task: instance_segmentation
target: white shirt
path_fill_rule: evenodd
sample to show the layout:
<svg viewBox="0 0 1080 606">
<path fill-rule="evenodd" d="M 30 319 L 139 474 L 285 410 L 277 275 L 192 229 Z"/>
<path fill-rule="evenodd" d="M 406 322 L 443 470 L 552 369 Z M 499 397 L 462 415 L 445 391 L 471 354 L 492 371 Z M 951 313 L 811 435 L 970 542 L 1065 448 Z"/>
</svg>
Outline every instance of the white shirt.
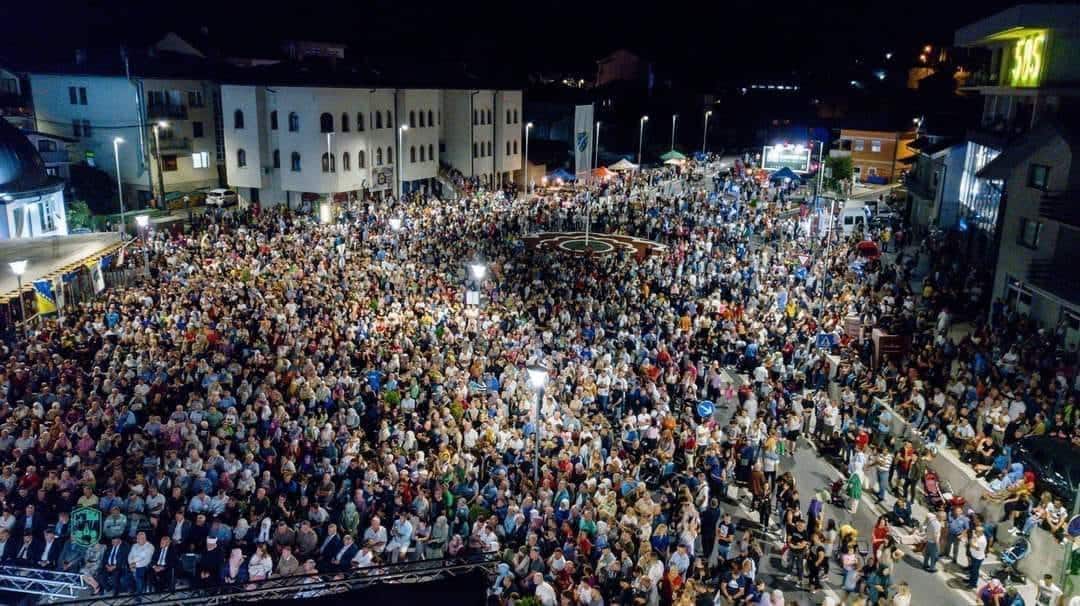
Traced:
<svg viewBox="0 0 1080 606">
<path fill-rule="evenodd" d="M 981 529 L 976 529 L 975 537 L 970 542 L 969 547 L 971 558 L 979 560 L 985 560 L 986 554 L 987 540 L 985 534 L 979 531 Z"/>
<path fill-rule="evenodd" d="M 144 544 L 136 543 L 131 546 L 128 557 L 128 563 L 131 568 L 142 568 L 147 567 L 151 564 L 154 550 L 153 544 L 146 542 Z"/>
<path fill-rule="evenodd" d="M 545 581 L 536 587 L 536 596 L 542 606 L 556 606 L 557 602 L 557 596 L 553 588 Z"/>
</svg>

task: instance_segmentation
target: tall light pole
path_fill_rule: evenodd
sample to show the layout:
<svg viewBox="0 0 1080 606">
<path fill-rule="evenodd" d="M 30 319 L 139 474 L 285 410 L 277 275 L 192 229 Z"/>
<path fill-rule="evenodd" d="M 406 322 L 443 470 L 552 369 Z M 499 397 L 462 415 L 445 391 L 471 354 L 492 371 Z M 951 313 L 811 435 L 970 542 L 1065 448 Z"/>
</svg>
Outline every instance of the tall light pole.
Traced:
<svg viewBox="0 0 1080 606">
<path fill-rule="evenodd" d="M 528 121 L 525 125 L 524 158 L 524 170 L 525 192 L 525 197 L 527 201 L 530 193 L 529 159 L 528 161 L 529 135 L 530 131 L 533 127 L 533 123 Z"/>
<path fill-rule="evenodd" d="M 17 296 L 19 304 L 19 323 L 24 324 L 26 319 L 25 314 L 25 310 L 23 296 L 22 276 L 25 272 L 27 264 L 27 260 L 10 261 L 9 265 L 12 271 L 16 275 L 18 287 Z M 16 336 L 20 336 L 19 324 L 16 324 Z"/>
<path fill-rule="evenodd" d="M 643 115 L 639 122 L 639 143 L 638 164 L 640 168 L 642 161 L 643 130 L 645 124 L 649 119 L 647 115 Z"/>
<path fill-rule="evenodd" d="M 160 196 L 159 203 L 164 205 L 166 191 L 163 173 L 161 149 L 159 134 L 159 129 L 169 127 L 168 123 L 164 121 L 160 121 L 153 125 L 153 130 L 157 155 L 157 162 L 159 185 L 161 191 Z"/>
<path fill-rule="evenodd" d="M 598 161 L 598 156 L 600 135 L 601 121 L 596 121 L 595 132 L 594 151 L 594 155 L 593 168 L 595 169 L 599 166 Z"/>
<path fill-rule="evenodd" d="M 675 142 L 676 126 L 678 114 L 672 114 L 672 123 L 671 146 L 671 150 L 674 151 L 675 149 Z"/>
<path fill-rule="evenodd" d="M 404 171 L 403 162 L 404 158 L 403 147 L 403 139 L 404 133 L 409 129 L 408 124 L 400 124 L 398 131 L 398 181 L 398 200 L 400 201 L 403 193 Z"/>
<path fill-rule="evenodd" d="M 149 215 L 143 214 L 136 216 L 135 220 L 142 237 L 143 259 L 143 274 L 145 278 L 149 279 L 150 275 L 148 247 L 149 246 L 148 235 L 148 231 Z"/>
<path fill-rule="evenodd" d="M 120 226 L 121 236 L 121 240 L 123 240 L 124 234 L 126 232 L 124 220 L 124 203 L 121 178 L 120 173 L 120 167 L 118 149 L 119 144 L 124 143 L 123 139 L 119 137 L 114 137 L 113 142 L 115 166 L 121 214 Z"/>
<path fill-rule="evenodd" d="M 703 131 L 703 138 L 702 153 L 705 154 L 706 153 L 707 139 L 707 132 L 709 119 L 713 111 L 709 110 L 705 112 L 705 117 Z"/>
<path fill-rule="evenodd" d="M 527 367 L 529 384 L 535 392 L 534 444 L 534 485 L 539 486 L 540 470 L 540 441 L 541 409 L 546 385 L 548 381 L 548 371 L 544 366 L 540 365 Z"/>
</svg>

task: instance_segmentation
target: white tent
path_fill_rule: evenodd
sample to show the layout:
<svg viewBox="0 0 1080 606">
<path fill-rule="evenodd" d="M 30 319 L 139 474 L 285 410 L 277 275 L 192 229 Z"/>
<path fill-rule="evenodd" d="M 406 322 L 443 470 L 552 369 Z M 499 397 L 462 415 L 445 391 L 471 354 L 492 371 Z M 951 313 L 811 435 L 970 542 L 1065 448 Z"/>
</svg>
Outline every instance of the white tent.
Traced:
<svg viewBox="0 0 1080 606">
<path fill-rule="evenodd" d="M 611 170 L 619 171 L 632 170 L 637 169 L 637 166 L 624 158 L 613 164 L 608 167 Z"/>
</svg>

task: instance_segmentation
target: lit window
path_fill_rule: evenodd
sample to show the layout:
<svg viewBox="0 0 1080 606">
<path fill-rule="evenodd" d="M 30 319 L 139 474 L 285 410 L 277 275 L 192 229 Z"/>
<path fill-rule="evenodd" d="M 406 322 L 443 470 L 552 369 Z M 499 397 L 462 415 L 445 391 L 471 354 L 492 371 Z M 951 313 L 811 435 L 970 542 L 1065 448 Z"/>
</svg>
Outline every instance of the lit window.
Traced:
<svg viewBox="0 0 1080 606">
<path fill-rule="evenodd" d="M 879 153 L 881 150 L 881 140 L 871 140 L 871 152 L 875 153 Z"/>
<path fill-rule="evenodd" d="M 864 151 L 864 140 L 860 139 L 856 139 L 854 142 L 854 151 Z"/>
<path fill-rule="evenodd" d="M 192 155 L 193 168 L 198 169 L 202 169 L 209 168 L 209 156 L 208 152 L 194 152 Z"/>
</svg>

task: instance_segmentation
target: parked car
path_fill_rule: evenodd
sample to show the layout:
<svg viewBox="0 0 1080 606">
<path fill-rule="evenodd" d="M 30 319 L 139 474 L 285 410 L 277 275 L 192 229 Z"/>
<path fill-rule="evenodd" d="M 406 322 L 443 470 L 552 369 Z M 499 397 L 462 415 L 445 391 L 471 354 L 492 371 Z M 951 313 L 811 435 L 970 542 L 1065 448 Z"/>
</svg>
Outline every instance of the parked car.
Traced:
<svg viewBox="0 0 1080 606">
<path fill-rule="evenodd" d="M 1031 470 L 1036 474 L 1037 494 L 1047 491 L 1059 498 L 1070 508 L 1080 484 L 1080 447 L 1065 439 L 1046 436 L 1027 436 L 1018 442 L 1013 453 L 1013 460 L 1024 464 L 1026 470 Z"/>
<path fill-rule="evenodd" d="M 70 231 L 69 234 L 72 235 L 90 234 L 93 231 L 88 228 L 84 227 L 78 227 L 80 228 L 75 228 Z"/>
<path fill-rule="evenodd" d="M 235 190 L 218 188 L 210 190 L 206 193 L 206 204 L 221 207 L 236 205 L 239 200 L 239 196 Z"/>
</svg>

